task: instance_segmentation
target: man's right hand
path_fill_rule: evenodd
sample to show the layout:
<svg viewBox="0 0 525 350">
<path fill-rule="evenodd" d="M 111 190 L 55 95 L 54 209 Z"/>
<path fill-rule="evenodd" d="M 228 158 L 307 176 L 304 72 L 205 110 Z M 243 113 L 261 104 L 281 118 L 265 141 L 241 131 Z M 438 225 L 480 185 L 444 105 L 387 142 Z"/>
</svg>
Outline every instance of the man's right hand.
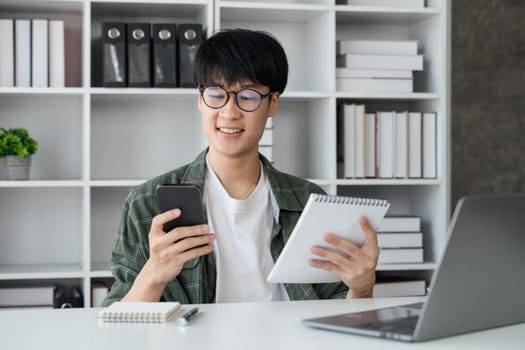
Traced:
<svg viewBox="0 0 525 350">
<path fill-rule="evenodd" d="M 214 249 L 214 245 L 212 244 L 215 239 L 216 235 L 210 232 L 209 226 L 205 224 L 185 227 L 178 227 L 168 232 L 163 231 L 164 224 L 180 216 L 182 212 L 178 209 L 174 209 L 160 214 L 153 218 L 148 236 L 149 242 L 150 257 L 138 275 L 132 287 L 123 300 L 132 301 L 159 301 L 162 293 L 167 283 L 179 275 L 185 263 L 190 260 L 211 253 Z"/>
</svg>

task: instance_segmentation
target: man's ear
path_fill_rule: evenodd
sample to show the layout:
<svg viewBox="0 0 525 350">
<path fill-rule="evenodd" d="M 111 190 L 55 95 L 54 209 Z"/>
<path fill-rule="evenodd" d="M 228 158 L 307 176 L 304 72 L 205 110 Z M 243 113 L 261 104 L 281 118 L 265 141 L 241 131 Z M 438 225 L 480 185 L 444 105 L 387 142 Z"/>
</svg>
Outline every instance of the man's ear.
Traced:
<svg viewBox="0 0 525 350">
<path fill-rule="evenodd" d="M 200 93 L 198 93 L 198 107 L 200 112 L 202 112 L 202 107 L 203 101 L 202 94 Z"/>
<path fill-rule="evenodd" d="M 268 115 L 269 117 L 273 117 L 278 111 L 279 104 L 280 98 L 280 93 L 278 92 L 276 92 L 271 95 L 270 106 Z"/>
</svg>

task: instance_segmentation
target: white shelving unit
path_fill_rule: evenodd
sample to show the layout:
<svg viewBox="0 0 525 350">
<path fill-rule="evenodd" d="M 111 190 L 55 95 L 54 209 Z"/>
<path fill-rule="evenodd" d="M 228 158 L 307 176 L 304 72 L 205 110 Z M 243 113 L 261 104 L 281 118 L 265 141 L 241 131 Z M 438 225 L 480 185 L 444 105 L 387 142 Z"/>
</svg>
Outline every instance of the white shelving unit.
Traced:
<svg viewBox="0 0 525 350">
<path fill-rule="evenodd" d="M 130 189 L 147 179 L 191 161 L 207 143 L 201 131 L 196 89 L 169 89 L 101 88 L 99 55 L 101 23 L 107 21 L 201 23 L 208 35 L 221 28 L 242 27 L 268 31 L 275 35 L 285 47 L 290 63 L 289 83 L 281 101 L 280 110 L 274 121 L 274 162 L 279 169 L 310 179 L 332 193 L 386 198 L 393 203 L 389 214 L 408 214 L 422 216 L 425 250 L 425 264 L 381 265 L 378 269 L 386 274 L 399 272 L 428 279 L 443 248 L 449 215 L 449 90 L 448 67 L 449 43 L 449 6 L 447 0 L 428 1 L 425 9 L 407 9 L 337 5 L 334 0 L 270 1 L 157 0 L 148 2 L 131 0 L 0 0 L 0 17 L 64 19 L 66 31 L 66 87 L 61 89 L 0 88 L 0 127 L 24 126 L 39 142 L 39 151 L 33 158 L 31 181 L 0 181 L 0 286 L 59 282 L 79 285 L 83 292 L 85 305 L 90 306 L 92 281 L 111 277 L 108 266 L 123 202 Z M 337 176 L 336 145 L 336 105 L 343 102 L 364 103 L 371 108 L 406 108 L 436 111 L 438 115 L 438 178 L 431 180 L 342 179 Z M 425 71 L 415 79 L 415 94 L 352 94 L 335 90 L 335 41 L 342 36 L 360 38 L 418 39 L 425 58 Z"/>
</svg>

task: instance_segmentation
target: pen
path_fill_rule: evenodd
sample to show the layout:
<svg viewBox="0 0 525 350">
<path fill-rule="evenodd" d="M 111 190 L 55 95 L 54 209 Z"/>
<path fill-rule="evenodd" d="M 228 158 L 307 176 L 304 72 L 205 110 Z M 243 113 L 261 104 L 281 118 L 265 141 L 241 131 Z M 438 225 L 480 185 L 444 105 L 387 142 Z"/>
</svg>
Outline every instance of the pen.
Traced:
<svg viewBox="0 0 525 350">
<path fill-rule="evenodd" d="M 199 307 L 194 307 L 182 315 L 183 316 L 178 317 L 176 322 L 178 326 L 185 326 L 189 323 L 190 319 L 194 317 L 194 315 L 196 315 L 199 309 L 197 308 Z"/>
</svg>

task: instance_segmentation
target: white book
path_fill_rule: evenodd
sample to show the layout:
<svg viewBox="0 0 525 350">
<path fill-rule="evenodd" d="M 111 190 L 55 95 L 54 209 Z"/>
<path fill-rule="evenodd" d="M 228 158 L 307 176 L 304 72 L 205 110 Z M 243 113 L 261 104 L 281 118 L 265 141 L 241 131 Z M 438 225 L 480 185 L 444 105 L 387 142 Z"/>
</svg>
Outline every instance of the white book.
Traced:
<svg viewBox="0 0 525 350">
<path fill-rule="evenodd" d="M 413 93 L 413 79 L 381 78 L 336 78 L 336 87 L 338 91 L 368 92 L 377 93 Z"/>
<path fill-rule="evenodd" d="M 31 87 L 31 20 L 17 19 L 15 22 L 15 86 L 20 87 Z"/>
<path fill-rule="evenodd" d="M 376 126 L 376 113 L 365 113 L 365 131 L 364 144 L 365 158 L 364 156 L 365 164 L 365 177 L 374 178 L 376 177 Z"/>
<path fill-rule="evenodd" d="M 344 176 L 347 178 L 354 178 L 356 174 L 355 167 L 355 118 L 356 104 L 346 104 L 343 106 L 344 126 Z"/>
<path fill-rule="evenodd" d="M 18 307 L 41 306 L 53 306 L 54 288 L 53 286 L 48 286 L 38 287 L 12 287 L 0 288 L 0 307 Z"/>
<path fill-rule="evenodd" d="M 273 145 L 273 130 L 271 129 L 265 129 L 259 143 L 260 146 L 269 146 Z"/>
<path fill-rule="evenodd" d="M 419 71 L 423 70 L 423 55 L 384 55 L 362 54 L 346 54 L 344 55 L 340 55 L 336 57 L 338 67 L 353 68 L 376 69 L 391 69 L 410 70 Z"/>
<path fill-rule="evenodd" d="M 0 19 L 0 87 L 14 87 L 14 25 L 12 19 Z"/>
<path fill-rule="evenodd" d="M 401 41 L 371 40 L 338 40 L 336 43 L 336 55 L 349 54 L 368 54 L 391 55 L 417 55 L 418 47 L 418 41 Z"/>
<path fill-rule="evenodd" d="M 421 229 L 421 218 L 416 216 L 389 216 L 384 218 L 379 225 L 377 232 L 419 232 Z"/>
<path fill-rule="evenodd" d="M 423 263 L 423 248 L 385 248 L 380 250 L 378 264 L 392 264 L 415 263 Z"/>
<path fill-rule="evenodd" d="M 394 172 L 393 166 L 394 164 L 395 139 L 394 128 L 394 116 L 395 112 L 383 112 L 381 111 L 377 113 L 377 158 L 378 178 L 393 178 Z"/>
<path fill-rule="evenodd" d="M 92 301 L 91 306 L 94 307 L 100 307 L 102 304 L 109 291 L 109 289 L 105 284 L 101 283 L 93 283 L 91 293 L 92 293 L 91 297 Z"/>
<path fill-rule="evenodd" d="M 395 116 L 395 127 L 396 131 L 395 140 L 395 166 L 394 164 L 395 176 L 397 178 L 407 178 L 408 166 L 407 160 L 408 156 L 408 112 L 397 112 Z"/>
<path fill-rule="evenodd" d="M 49 87 L 65 87 L 65 49 L 64 26 L 64 21 L 60 20 L 50 20 L 49 23 Z"/>
<path fill-rule="evenodd" d="M 108 307 L 100 311 L 98 315 L 101 320 L 105 322 L 154 322 L 154 323 L 167 321 L 176 314 L 177 314 L 181 307 L 179 302 L 136 302 L 116 301 Z"/>
<path fill-rule="evenodd" d="M 411 248 L 422 247 L 423 243 L 423 234 L 420 232 L 387 232 L 389 233 L 382 232 L 378 232 L 377 235 L 378 246 L 381 248 Z"/>
<path fill-rule="evenodd" d="M 355 176 L 358 178 L 365 178 L 365 113 L 365 105 L 356 105 L 355 112 Z"/>
<path fill-rule="evenodd" d="M 426 295 L 426 284 L 425 280 L 421 280 L 407 281 L 400 280 L 398 281 L 381 281 L 376 283 L 373 288 L 373 298 L 397 297 L 422 296 Z"/>
<path fill-rule="evenodd" d="M 388 7 L 417 8 L 425 8 L 425 0 L 347 0 L 347 5 L 358 6 L 377 6 Z"/>
<path fill-rule="evenodd" d="M 48 66 L 49 62 L 48 37 L 48 19 L 32 19 L 31 54 L 31 64 L 32 68 L 31 70 L 32 74 L 31 81 L 33 87 L 48 87 L 48 73 L 49 75 Z"/>
<path fill-rule="evenodd" d="M 371 69 L 349 68 L 340 68 L 336 68 L 336 78 L 392 78 L 409 79 L 413 79 L 413 72 L 410 70 L 403 70 L 395 69 L 397 70 L 387 69 Z"/>
<path fill-rule="evenodd" d="M 423 151 L 422 155 L 423 167 L 423 178 L 437 178 L 437 134 L 436 136 L 437 128 L 437 117 L 436 113 L 423 113 L 422 141 L 423 145 L 422 144 Z"/>
<path fill-rule="evenodd" d="M 409 112 L 408 115 L 408 178 L 421 178 L 422 176 L 422 116 L 421 112 Z"/>
<path fill-rule="evenodd" d="M 259 146 L 259 152 L 271 162 L 273 161 L 273 146 Z"/>
<path fill-rule="evenodd" d="M 323 259 L 311 253 L 311 247 L 316 246 L 338 250 L 334 246 L 330 245 L 323 240 L 323 234 L 329 232 L 333 233 L 360 246 L 364 245 L 365 235 L 358 222 L 358 218 L 363 215 L 367 217 L 372 227 L 377 227 L 390 205 L 387 201 L 378 199 L 361 198 L 316 194 L 311 194 L 289 238 L 268 277 L 268 281 L 274 283 L 320 283 L 337 282 L 341 279 L 334 273 L 310 266 L 309 261 L 313 259 Z"/>
</svg>

